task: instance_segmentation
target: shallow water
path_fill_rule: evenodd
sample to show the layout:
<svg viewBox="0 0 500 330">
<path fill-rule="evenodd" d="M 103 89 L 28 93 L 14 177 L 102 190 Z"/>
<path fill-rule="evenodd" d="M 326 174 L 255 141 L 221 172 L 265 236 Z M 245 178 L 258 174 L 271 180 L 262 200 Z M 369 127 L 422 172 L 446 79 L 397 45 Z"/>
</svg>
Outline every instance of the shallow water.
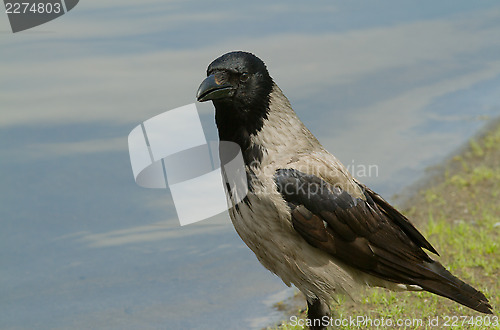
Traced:
<svg viewBox="0 0 500 330">
<path fill-rule="evenodd" d="M 423 177 L 426 167 L 438 163 L 476 133 L 489 119 L 500 115 L 500 19 L 500 7 L 496 1 L 419 2 L 412 5 L 395 1 L 350 1 L 308 4 L 299 1 L 250 3 L 157 1 L 128 2 L 79 3 L 69 14 L 32 30 L 11 35 L 6 15 L 0 15 L 0 98 L 0 164 L 1 174 L 0 231 L 0 328 L 235 329 L 254 329 L 270 324 L 281 316 L 270 306 L 292 292 L 262 266 L 238 238 L 225 213 L 194 225 L 180 227 L 169 191 L 138 188 L 133 180 L 127 148 L 127 134 L 139 123 L 163 111 L 190 103 L 210 61 L 228 50 L 242 49 L 254 52 L 266 62 L 273 77 L 291 101 L 294 109 L 318 139 L 365 183 L 388 198 Z M 211 107 L 206 104 L 199 106 L 208 139 L 216 138 Z"/>
</svg>

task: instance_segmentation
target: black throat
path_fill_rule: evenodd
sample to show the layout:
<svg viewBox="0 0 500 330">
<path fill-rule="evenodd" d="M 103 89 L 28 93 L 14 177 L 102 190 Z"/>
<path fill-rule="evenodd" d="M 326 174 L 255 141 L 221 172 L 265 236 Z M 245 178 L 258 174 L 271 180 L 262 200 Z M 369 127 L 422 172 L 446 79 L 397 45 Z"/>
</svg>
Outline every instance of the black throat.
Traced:
<svg viewBox="0 0 500 330">
<path fill-rule="evenodd" d="M 265 122 L 268 118 L 270 102 L 270 91 L 254 102 L 250 108 L 228 100 L 214 100 L 215 112 L 215 119 L 219 134 L 220 141 L 230 141 L 238 144 L 241 148 L 245 164 L 249 165 L 256 161 L 260 162 L 263 155 L 262 147 L 251 143 L 251 136 L 256 135 L 260 132 Z"/>
</svg>

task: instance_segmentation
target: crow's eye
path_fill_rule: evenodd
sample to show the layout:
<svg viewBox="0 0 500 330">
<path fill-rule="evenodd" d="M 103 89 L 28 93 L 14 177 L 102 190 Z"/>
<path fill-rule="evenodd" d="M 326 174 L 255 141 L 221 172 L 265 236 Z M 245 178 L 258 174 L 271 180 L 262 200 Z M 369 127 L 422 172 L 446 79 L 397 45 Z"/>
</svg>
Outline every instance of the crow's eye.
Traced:
<svg viewBox="0 0 500 330">
<path fill-rule="evenodd" d="M 246 82 L 249 78 L 249 74 L 247 73 L 242 73 L 240 76 L 240 81 L 242 82 Z"/>
</svg>

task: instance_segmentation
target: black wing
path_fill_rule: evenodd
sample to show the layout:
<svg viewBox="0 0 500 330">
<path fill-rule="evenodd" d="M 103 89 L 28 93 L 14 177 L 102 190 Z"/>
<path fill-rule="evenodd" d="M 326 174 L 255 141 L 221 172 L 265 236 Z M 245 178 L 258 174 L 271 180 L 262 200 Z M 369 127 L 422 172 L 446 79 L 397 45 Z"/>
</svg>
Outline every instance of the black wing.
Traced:
<svg viewBox="0 0 500 330">
<path fill-rule="evenodd" d="M 428 291 L 444 296 L 484 313 L 490 312 L 491 307 L 483 294 L 452 275 L 440 264 L 429 257 L 422 248 L 438 254 L 431 245 L 406 218 L 377 194 L 360 184 L 364 194 L 364 199 L 351 196 L 348 192 L 317 177 L 292 169 L 279 169 L 275 175 L 275 182 L 278 190 L 291 208 L 291 218 L 294 228 L 309 244 L 326 252 L 345 263 L 353 267 L 380 278 L 397 283 L 417 285 Z"/>
</svg>

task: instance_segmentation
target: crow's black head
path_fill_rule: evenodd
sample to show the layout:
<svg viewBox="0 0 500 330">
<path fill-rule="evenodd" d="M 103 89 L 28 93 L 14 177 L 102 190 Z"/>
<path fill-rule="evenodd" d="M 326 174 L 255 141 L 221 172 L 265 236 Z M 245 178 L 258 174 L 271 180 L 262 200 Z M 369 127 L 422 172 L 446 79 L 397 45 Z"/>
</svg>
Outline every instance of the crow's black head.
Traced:
<svg viewBox="0 0 500 330">
<path fill-rule="evenodd" d="M 229 140 L 234 140 L 239 135 L 255 134 L 262 126 L 263 120 L 267 118 L 269 107 L 269 100 L 273 87 L 273 82 L 263 61 L 251 53 L 240 51 L 235 51 L 223 55 L 212 62 L 207 69 L 207 77 L 201 84 L 197 93 L 197 100 L 201 102 L 212 100 L 216 110 L 216 121 L 219 129 L 220 137 Z"/>
<path fill-rule="evenodd" d="M 223 103 L 232 104 L 245 110 L 250 107 L 258 105 L 259 101 L 270 93 L 272 88 L 272 80 L 263 61 L 254 55 L 247 52 L 238 51 L 225 54 L 213 61 L 209 66 L 207 70 L 207 74 L 208 78 L 201 84 L 198 90 L 197 99 L 201 102 L 211 100 L 215 103 Z"/>
</svg>

